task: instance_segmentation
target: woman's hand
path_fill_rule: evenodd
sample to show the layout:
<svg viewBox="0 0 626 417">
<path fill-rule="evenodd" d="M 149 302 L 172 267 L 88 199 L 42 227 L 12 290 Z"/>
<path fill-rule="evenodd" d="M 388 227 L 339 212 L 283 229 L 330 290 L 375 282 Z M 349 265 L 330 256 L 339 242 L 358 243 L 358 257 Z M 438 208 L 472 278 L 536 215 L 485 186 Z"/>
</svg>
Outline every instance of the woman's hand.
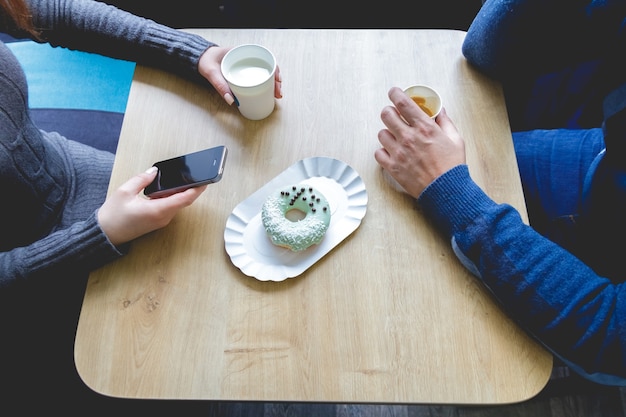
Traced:
<svg viewBox="0 0 626 417">
<path fill-rule="evenodd" d="M 113 245 L 120 245 L 153 231 L 167 226 L 180 210 L 192 204 L 206 188 L 206 186 L 193 188 L 164 198 L 150 199 L 143 196 L 142 191 L 155 177 L 157 169 L 153 167 L 147 171 L 132 178 L 122 185 L 109 196 L 99 210 L 97 215 L 100 226 Z"/>
<path fill-rule="evenodd" d="M 400 88 L 394 87 L 389 90 L 388 96 L 395 106 L 386 106 L 381 113 L 381 119 L 387 128 L 380 131 L 378 135 L 382 148 L 376 150 L 374 155 L 377 162 L 412 196 L 417 198 L 428 185 L 445 172 L 458 165 L 466 163 L 464 141 L 443 108 L 435 121 L 431 118 L 409 97 Z"/>
<path fill-rule="evenodd" d="M 208 80 L 230 106 L 234 101 L 234 97 L 227 82 L 223 76 L 221 70 L 221 62 L 228 51 L 233 48 L 227 47 L 214 46 L 207 49 L 200 58 L 198 66 L 199 73 Z M 275 85 L 274 96 L 278 99 L 282 98 L 282 80 L 279 67 L 277 65 L 275 73 Z"/>
</svg>

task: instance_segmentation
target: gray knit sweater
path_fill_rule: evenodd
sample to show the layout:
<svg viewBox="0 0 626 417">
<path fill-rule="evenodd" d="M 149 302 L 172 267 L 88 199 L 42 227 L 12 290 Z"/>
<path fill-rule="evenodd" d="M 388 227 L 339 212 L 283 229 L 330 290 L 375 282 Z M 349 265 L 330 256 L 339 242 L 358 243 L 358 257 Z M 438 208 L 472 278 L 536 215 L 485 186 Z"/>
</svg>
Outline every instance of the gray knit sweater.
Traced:
<svg viewBox="0 0 626 417">
<path fill-rule="evenodd" d="M 68 271 L 91 271 L 123 255 L 124 250 L 110 243 L 97 222 L 96 212 L 105 199 L 113 162 L 113 155 L 67 139 L 55 133 L 40 131 L 29 117 L 27 88 L 25 75 L 19 63 L 9 49 L 0 42 L 0 190 L 2 194 L 0 206 L 0 288 L 9 286 L 23 280 L 48 277 Z M 212 44 L 201 37 L 172 29 L 93 0 L 29 0 L 36 27 L 41 28 L 45 41 L 51 44 L 159 67 L 186 77 L 200 80 L 197 70 L 198 57 Z M 6 24 L 6 18 L 0 14 L 0 31 L 17 36 L 22 35 Z"/>
</svg>

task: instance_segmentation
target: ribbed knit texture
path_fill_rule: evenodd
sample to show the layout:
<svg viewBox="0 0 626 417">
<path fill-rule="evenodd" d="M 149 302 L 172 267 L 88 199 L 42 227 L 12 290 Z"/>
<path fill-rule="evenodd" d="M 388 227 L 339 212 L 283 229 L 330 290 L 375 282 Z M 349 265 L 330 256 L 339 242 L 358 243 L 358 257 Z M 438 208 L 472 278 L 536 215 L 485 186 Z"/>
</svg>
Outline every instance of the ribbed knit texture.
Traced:
<svg viewBox="0 0 626 417">
<path fill-rule="evenodd" d="M 550 350 L 582 375 L 597 382 L 626 386 L 626 286 L 612 285 L 609 279 L 600 276 L 573 255 L 544 237 L 523 222 L 517 210 L 507 204 L 498 204 L 489 198 L 471 178 L 467 166 L 463 165 L 452 169 L 441 176 L 423 191 L 418 200 L 423 212 L 450 241 L 461 262 L 485 284 L 509 315 Z"/>
</svg>

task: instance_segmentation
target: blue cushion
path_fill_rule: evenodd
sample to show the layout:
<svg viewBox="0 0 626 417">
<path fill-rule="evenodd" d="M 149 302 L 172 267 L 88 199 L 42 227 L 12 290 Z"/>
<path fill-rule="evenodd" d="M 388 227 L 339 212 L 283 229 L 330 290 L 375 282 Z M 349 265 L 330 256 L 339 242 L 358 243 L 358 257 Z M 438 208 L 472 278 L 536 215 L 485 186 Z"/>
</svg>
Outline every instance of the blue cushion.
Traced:
<svg viewBox="0 0 626 417">
<path fill-rule="evenodd" d="M 131 62 L 114 59 L 94 54 L 41 44 L 28 40 L 20 40 L 3 35 L 1 39 L 12 50 L 24 68 L 29 87 L 29 103 L 33 119 L 38 127 L 47 131 L 56 131 L 68 138 L 94 147 L 112 152 L 116 150 L 135 65 Z"/>
<path fill-rule="evenodd" d="M 132 62 L 114 59 L 94 54 L 41 44 L 31 41 L 8 42 L 7 45 L 19 59 L 25 71 L 29 87 L 29 103 L 31 108 L 54 108 L 109 111 L 121 113 L 125 111 L 129 91 L 135 66 Z"/>
</svg>

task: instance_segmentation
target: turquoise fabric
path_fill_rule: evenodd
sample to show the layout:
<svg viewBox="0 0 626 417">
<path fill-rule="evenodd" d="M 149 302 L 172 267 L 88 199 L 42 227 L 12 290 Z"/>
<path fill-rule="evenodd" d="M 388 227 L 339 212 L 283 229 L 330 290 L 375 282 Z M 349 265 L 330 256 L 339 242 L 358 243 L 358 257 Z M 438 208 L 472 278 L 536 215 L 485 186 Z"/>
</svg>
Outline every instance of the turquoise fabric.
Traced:
<svg viewBox="0 0 626 417">
<path fill-rule="evenodd" d="M 125 112 L 130 87 L 135 66 L 133 62 L 114 59 L 95 54 L 75 51 L 60 47 L 52 47 L 48 44 L 41 44 L 28 40 L 26 41 L 11 42 L 6 44 L 18 58 L 24 69 L 29 87 L 29 103 L 31 108 L 96 110 L 121 113 Z"/>
</svg>

